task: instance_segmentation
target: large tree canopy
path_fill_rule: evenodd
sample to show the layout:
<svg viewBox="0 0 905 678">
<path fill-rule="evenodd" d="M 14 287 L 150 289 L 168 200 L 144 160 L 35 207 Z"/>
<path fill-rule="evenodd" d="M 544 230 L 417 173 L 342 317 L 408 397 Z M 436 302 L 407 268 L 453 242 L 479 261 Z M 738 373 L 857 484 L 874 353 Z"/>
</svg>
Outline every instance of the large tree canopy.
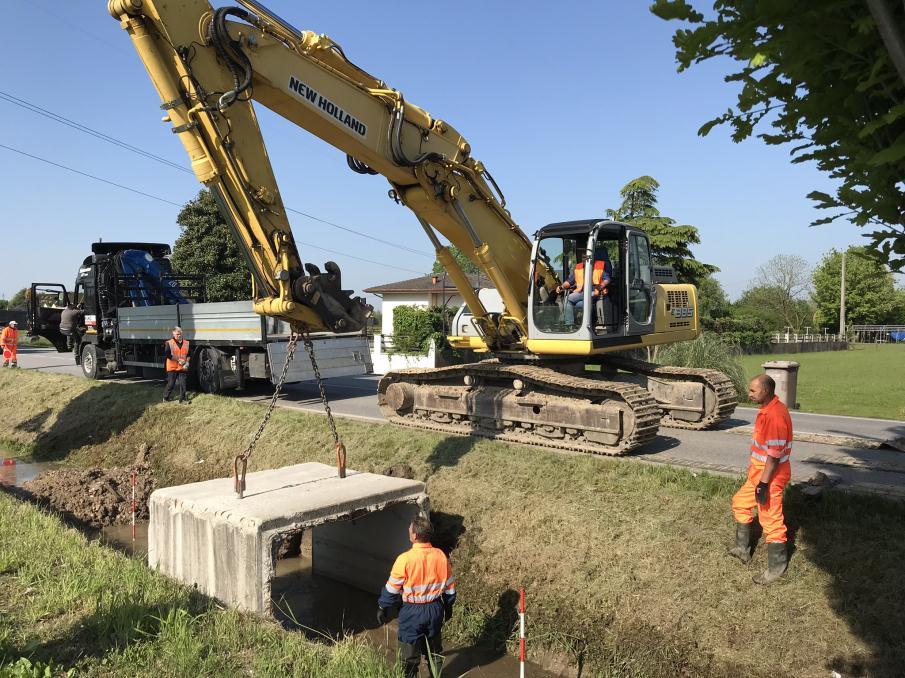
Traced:
<svg viewBox="0 0 905 678">
<path fill-rule="evenodd" d="M 884 8 L 886 35 L 900 38 L 905 32 L 905 4 L 898 0 L 800 0 L 794 3 L 771 0 L 715 0 L 712 15 L 706 18 L 685 0 L 656 0 L 650 10 L 662 19 L 687 21 L 691 28 L 678 29 L 674 37 L 680 71 L 718 56 L 730 57 L 740 64 L 738 71 L 726 77 L 726 81 L 741 84 L 736 106 L 702 126 L 699 133 L 704 136 L 717 124 L 730 123 L 735 142 L 750 137 L 761 122 L 773 129 L 757 134 L 769 145 L 792 143 L 793 162 L 812 161 L 840 183 L 834 195 L 814 190 L 810 195 L 819 208 L 833 210 L 833 215 L 813 222 L 819 225 L 845 216 L 866 230 L 865 236 L 872 239 L 871 248 L 896 271 L 905 267 L 905 87 L 890 56 L 898 53 L 885 45 L 868 5 Z"/>
<path fill-rule="evenodd" d="M 895 289 L 892 275 L 886 267 L 869 256 L 863 248 L 848 248 L 846 256 L 846 318 L 848 324 L 880 324 L 905 322 L 902 291 Z M 814 299 L 820 324 L 836 329 L 839 323 L 842 254 L 834 249 L 825 255 L 814 271 Z"/>
<path fill-rule="evenodd" d="M 631 181 L 620 190 L 622 201 L 618 209 L 607 209 L 606 213 L 608 217 L 643 229 L 650 239 L 651 253 L 656 262 L 673 267 L 680 282 L 697 284 L 702 279 L 719 270 L 716 266 L 703 264 L 694 259 L 689 245 L 700 243 L 698 229 L 689 225 L 677 225 L 674 219 L 661 215 L 657 206 L 657 192 L 660 184 L 651 176 L 641 176 Z"/>
<path fill-rule="evenodd" d="M 231 301 L 251 299 L 251 278 L 245 259 L 230 229 L 221 216 L 210 190 L 202 189 L 197 198 L 188 202 L 179 213 L 177 221 L 182 231 L 174 246 L 172 260 L 174 268 L 178 273 L 206 275 L 207 299 L 211 301 Z"/>
</svg>

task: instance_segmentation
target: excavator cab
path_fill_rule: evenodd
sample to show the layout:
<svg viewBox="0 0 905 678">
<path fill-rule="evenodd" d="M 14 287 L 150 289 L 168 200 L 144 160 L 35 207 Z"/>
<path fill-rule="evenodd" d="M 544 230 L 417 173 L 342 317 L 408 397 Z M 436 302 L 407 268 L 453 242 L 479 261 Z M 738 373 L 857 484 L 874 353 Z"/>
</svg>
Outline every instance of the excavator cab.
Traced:
<svg viewBox="0 0 905 678">
<path fill-rule="evenodd" d="M 615 342 L 622 338 L 642 335 L 652 332 L 656 295 L 648 238 L 644 232 L 629 225 L 608 220 L 587 220 L 551 224 L 540 229 L 535 237 L 529 306 L 529 335 L 532 339 L 573 340 L 592 341 L 594 347 Z"/>
</svg>

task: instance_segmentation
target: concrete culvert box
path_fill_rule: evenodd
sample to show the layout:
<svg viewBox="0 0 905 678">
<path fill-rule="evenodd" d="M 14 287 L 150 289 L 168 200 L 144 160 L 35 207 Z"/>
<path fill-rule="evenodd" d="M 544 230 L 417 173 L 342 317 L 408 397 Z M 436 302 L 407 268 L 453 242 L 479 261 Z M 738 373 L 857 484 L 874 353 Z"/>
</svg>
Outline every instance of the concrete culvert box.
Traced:
<svg viewBox="0 0 905 678">
<path fill-rule="evenodd" d="M 245 497 L 241 500 L 234 494 L 232 477 L 160 489 L 151 494 L 148 546 L 148 565 L 227 604 L 265 616 L 273 616 L 272 584 L 281 550 L 296 548 L 292 537 L 308 533 L 312 572 L 377 595 L 396 556 L 409 547 L 406 527 L 418 513 L 428 514 L 428 501 L 423 482 L 349 470 L 345 479 L 339 479 L 335 468 L 318 462 L 299 465 L 247 474 Z"/>
</svg>

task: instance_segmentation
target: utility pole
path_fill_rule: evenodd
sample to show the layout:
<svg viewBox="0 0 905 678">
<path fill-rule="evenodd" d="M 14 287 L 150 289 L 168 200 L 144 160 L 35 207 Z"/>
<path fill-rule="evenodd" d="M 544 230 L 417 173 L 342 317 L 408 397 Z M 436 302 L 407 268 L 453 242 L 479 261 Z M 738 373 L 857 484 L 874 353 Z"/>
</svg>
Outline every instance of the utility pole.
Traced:
<svg viewBox="0 0 905 678">
<path fill-rule="evenodd" d="M 846 307 L 846 253 L 844 250 L 842 253 L 841 280 L 840 309 L 840 323 L 839 328 L 840 340 L 844 340 L 843 337 L 845 333 L 846 323 L 845 311 Z"/>
</svg>

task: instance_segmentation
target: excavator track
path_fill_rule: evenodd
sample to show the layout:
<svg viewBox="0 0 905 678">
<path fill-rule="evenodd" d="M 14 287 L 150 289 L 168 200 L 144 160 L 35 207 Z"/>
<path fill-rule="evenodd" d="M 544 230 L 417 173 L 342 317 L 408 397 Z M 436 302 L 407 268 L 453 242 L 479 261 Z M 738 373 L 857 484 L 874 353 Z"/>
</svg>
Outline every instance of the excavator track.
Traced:
<svg viewBox="0 0 905 678">
<path fill-rule="evenodd" d="M 670 413 L 670 403 L 655 397 L 663 412 L 661 424 L 666 427 L 693 430 L 703 430 L 713 428 L 730 417 L 737 406 L 737 392 L 731 380 L 722 372 L 712 369 L 669 366 L 663 366 L 632 358 L 621 356 L 607 356 L 605 364 L 633 374 L 670 383 L 684 382 L 702 385 L 705 389 L 704 398 L 704 411 L 701 418 L 695 421 L 680 418 Z"/>
<path fill-rule="evenodd" d="M 639 448 L 656 437 L 662 412 L 649 392 L 634 384 L 579 377 L 532 365 L 513 365 L 490 360 L 479 363 L 438 368 L 396 370 L 385 375 L 378 385 L 378 402 L 383 413 L 392 424 L 461 435 L 472 435 L 525 444 L 603 455 L 622 455 Z"/>
</svg>

